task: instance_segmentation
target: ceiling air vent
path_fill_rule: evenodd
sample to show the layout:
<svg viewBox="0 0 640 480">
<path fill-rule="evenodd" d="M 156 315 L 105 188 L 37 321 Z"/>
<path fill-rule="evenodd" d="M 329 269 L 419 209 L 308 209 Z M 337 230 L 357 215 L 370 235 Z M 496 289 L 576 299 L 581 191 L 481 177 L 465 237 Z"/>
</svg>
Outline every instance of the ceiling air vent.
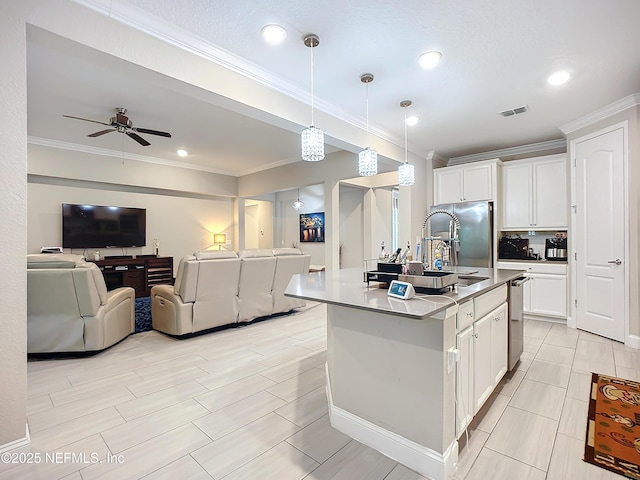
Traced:
<svg viewBox="0 0 640 480">
<path fill-rule="evenodd" d="M 526 106 L 523 106 L 512 109 L 501 111 L 500 113 L 503 117 L 507 117 L 526 112 L 529 110 L 528 106 L 524 105 Z"/>
</svg>

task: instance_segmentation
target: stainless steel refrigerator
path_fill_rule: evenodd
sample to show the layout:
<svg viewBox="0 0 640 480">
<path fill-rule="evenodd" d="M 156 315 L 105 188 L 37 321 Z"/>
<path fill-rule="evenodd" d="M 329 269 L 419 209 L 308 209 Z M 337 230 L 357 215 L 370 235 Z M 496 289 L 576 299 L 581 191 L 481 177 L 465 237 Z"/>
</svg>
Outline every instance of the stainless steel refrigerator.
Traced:
<svg viewBox="0 0 640 480">
<path fill-rule="evenodd" d="M 434 205 L 430 210 L 445 210 L 456 215 L 460 223 L 460 229 L 458 234 L 459 242 L 459 250 L 457 256 L 457 265 L 489 268 L 493 268 L 493 204 L 489 202 L 466 202 L 462 203 Z M 430 234 L 436 236 L 445 231 L 442 236 L 446 238 L 450 228 L 451 217 L 447 214 L 437 213 L 430 217 Z"/>
</svg>

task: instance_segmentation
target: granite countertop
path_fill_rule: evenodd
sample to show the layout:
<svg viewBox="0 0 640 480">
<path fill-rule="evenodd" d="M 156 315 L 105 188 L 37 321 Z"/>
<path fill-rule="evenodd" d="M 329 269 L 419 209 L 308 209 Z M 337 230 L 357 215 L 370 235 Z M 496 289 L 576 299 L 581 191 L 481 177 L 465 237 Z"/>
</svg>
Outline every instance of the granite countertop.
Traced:
<svg viewBox="0 0 640 480">
<path fill-rule="evenodd" d="M 448 270 L 467 277 L 483 277 L 483 280 L 468 286 L 456 285 L 455 289 L 442 294 L 431 295 L 418 292 L 414 298 L 407 300 L 399 299 L 387 296 L 387 287 L 372 281 L 368 287 L 364 279 L 364 271 L 360 268 L 355 268 L 293 275 L 284 295 L 308 300 L 402 316 L 414 319 L 424 319 L 442 311 L 456 302 L 460 303 L 479 295 L 520 276 L 526 272 L 518 270 L 494 269 L 470 267 L 452 267 Z"/>
</svg>

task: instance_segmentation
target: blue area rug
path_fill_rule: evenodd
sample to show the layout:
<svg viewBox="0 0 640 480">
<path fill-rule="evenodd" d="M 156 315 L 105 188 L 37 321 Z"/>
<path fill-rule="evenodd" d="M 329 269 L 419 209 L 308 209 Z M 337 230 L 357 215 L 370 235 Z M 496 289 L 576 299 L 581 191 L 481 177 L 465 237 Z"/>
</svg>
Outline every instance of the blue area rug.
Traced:
<svg viewBox="0 0 640 480">
<path fill-rule="evenodd" d="M 152 330 L 151 313 L 151 306 L 150 297 L 141 297 L 135 299 L 135 333 L 137 333 Z"/>
</svg>

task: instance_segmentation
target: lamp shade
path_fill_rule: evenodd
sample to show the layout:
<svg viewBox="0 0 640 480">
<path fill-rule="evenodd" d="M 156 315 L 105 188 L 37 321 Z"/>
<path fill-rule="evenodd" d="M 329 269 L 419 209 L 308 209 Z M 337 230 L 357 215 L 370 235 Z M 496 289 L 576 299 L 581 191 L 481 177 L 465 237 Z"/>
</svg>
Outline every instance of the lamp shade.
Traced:
<svg viewBox="0 0 640 480">
<path fill-rule="evenodd" d="M 313 126 L 310 126 L 302 131 L 301 138 L 302 160 L 312 162 L 324 160 L 324 135 L 322 130 Z"/>
<path fill-rule="evenodd" d="M 358 168 L 360 176 L 372 176 L 377 174 L 377 152 L 367 147 L 359 153 L 359 157 Z"/>
<path fill-rule="evenodd" d="M 400 165 L 398 169 L 398 182 L 400 186 L 410 186 L 414 185 L 415 181 L 415 177 L 414 166 L 410 164 L 406 163 Z"/>
<path fill-rule="evenodd" d="M 214 240 L 213 238 L 214 244 L 225 244 L 226 242 L 226 234 L 214 234 Z"/>
</svg>

